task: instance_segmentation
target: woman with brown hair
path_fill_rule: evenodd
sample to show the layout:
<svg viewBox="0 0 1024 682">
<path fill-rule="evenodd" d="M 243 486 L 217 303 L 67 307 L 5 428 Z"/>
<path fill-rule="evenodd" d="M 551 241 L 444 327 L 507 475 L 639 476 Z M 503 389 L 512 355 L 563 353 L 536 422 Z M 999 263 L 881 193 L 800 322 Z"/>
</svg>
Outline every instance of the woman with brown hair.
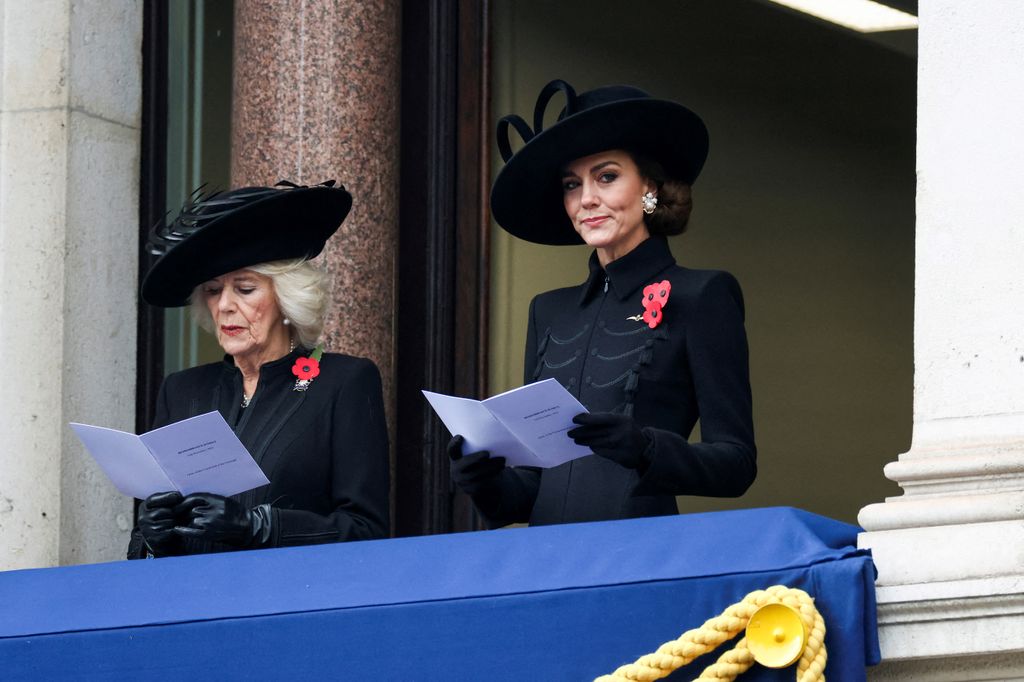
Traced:
<svg viewBox="0 0 1024 682">
<path fill-rule="evenodd" d="M 498 123 L 498 145 L 505 163 L 492 188 L 491 205 L 496 222 L 510 234 L 532 242 L 551 245 L 586 244 L 592 248 L 588 278 L 580 285 L 539 294 L 531 303 L 525 357 L 525 383 L 554 377 L 587 408 L 568 435 L 595 454 L 548 469 L 506 467 L 500 453 L 463 453 L 460 435 L 449 444 L 453 480 L 471 499 L 491 527 L 516 522 L 544 524 L 675 514 L 677 495 L 739 496 L 757 476 L 743 300 L 737 280 L 725 271 L 687 269 L 676 264 L 665 237 L 685 231 L 692 207 L 691 188 L 707 157 L 708 137 L 703 121 L 687 108 L 628 86 L 605 87 L 578 94 L 565 81 L 552 81 L 538 96 L 533 130 L 519 116 L 507 116 Z M 563 92 L 567 103 L 557 123 L 543 130 L 544 111 L 552 95 Z M 513 155 L 507 133 L 511 125 L 526 143 Z M 687 440 L 699 418 L 702 442 Z"/>
</svg>

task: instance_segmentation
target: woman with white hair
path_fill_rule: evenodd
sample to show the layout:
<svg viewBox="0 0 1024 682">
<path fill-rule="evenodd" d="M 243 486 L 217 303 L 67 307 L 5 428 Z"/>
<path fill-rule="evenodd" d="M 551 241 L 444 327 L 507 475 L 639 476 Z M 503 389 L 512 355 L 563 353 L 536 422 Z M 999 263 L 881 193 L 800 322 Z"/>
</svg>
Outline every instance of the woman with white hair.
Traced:
<svg viewBox="0 0 1024 682">
<path fill-rule="evenodd" d="M 196 321 L 215 336 L 226 354 L 223 361 L 174 373 L 165 379 L 157 403 L 154 428 L 218 409 L 265 473 L 271 484 L 231 497 L 202 492 L 184 496 L 173 490 L 152 495 L 141 503 L 127 556 L 137 558 L 310 544 L 385 537 L 388 531 L 388 445 L 379 372 L 371 360 L 326 352 L 318 345 L 327 303 L 321 273 L 307 260 L 318 255 L 351 209 L 351 195 L 330 182 L 312 187 L 249 187 L 203 197 L 183 209 L 174 221 L 153 231 L 150 250 L 161 256 L 145 279 L 141 295 L 150 304 L 166 307 L 190 305 Z"/>
</svg>

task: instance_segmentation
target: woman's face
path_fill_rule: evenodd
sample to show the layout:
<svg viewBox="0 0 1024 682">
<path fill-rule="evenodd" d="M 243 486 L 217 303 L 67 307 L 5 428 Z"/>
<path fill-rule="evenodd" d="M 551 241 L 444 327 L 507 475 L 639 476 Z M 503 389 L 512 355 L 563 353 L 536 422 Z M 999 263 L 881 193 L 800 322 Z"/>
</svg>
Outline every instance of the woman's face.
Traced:
<svg viewBox="0 0 1024 682">
<path fill-rule="evenodd" d="M 213 319 L 218 342 L 226 353 L 235 357 L 254 354 L 258 357 L 274 342 L 280 342 L 282 335 L 287 345 L 287 332 L 283 324 L 283 316 L 278 305 L 271 278 L 249 270 L 242 269 L 215 278 L 203 284 L 201 291 Z"/>
<path fill-rule="evenodd" d="M 630 155 L 623 150 L 610 150 L 578 159 L 568 164 L 564 170 L 562 179 L 564 207 L 577 232 L 588 245 L 598 249 L 603 264 L 629 252 L 649 236 L 643 217 L 641 197 L 646 191 L 654 191 L 654 184 L 642 177 Z"/>
</svg>

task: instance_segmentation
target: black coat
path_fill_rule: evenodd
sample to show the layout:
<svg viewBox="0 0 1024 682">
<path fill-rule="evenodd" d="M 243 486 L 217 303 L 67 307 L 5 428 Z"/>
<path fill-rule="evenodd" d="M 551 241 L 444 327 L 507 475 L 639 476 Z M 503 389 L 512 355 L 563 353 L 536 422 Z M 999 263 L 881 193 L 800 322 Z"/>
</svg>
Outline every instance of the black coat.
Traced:
<svg viewBox="0 0 1024 682">
<path fill-rule="evenodd" d="M 270 484 L 234 497 L 247 507 L 270 502 L 272 511 L 271 534 L 266 546 L 277 547 L 387 537 L 389 526 L 389 479 L 388 442 L 379 372 L 370 360 L 338 354 L 324 354 L 320 361 L 320 373 L 304 392 L 294 390 L 296 377 L 290 371 L 296 359 L 309 351 L 299 348 L 283 358 L 263 365 L 256 390 L 247 408 L 241 408 L 243 392 L 242 376 L 229 356 L 221 361 L 168 375 L 160 390 L 153 428 L 218 409 L 269 479 Z M 189 539 L 184 542 L 184 553 L 225 551 L 237 548 Z M 128 557 L 141 556 L 143 549 L 140 535 L 136 527 Z"/>
<path fill-rule="evenodd" d="M 742 292 L 734 276 L 722 271 L 695 270 L 677 266 L 664 238 L 653 236 L 603 270 L 594 253 L 590 261 L 590 276 L 582 285 L 542 293 L 531 302 L 525 358 L 525 383 L 554 377 L 592 412 L 614 412 L 631 415 L 651 441 L 642 471 L 626 468 L 601 456 L 588 456 L 550 469 L 510 468 L 503 471 L 498 499 L 477 500 L 478 507 L 492 526 L 527 521 L 534 525 L 676 514 L 676 495 L 739 496 L 749 487 L 757 473 Z M 672 288 L 662 322 L 653 330 L 646 322 L 628 319 L 643 313 L 642 288 L 669 279 Z M 702 443 L 687 442 L 699 417 Z"/>
</svg>

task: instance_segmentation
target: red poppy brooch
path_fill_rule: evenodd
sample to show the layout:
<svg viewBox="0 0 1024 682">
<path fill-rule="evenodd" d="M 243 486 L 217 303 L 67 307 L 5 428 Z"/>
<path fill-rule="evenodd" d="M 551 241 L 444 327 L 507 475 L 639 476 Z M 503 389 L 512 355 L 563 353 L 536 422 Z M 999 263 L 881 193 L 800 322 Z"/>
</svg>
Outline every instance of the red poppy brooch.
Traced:
<svg viewBox="0 0 1024 682">
<path fill-rule="evenodd" d="M 322 344 L 316 347 L 309 357 L 301 357 L 296 360 L 292 368 L 292 373 L 297 377 L 293 390 L 300 392 L 306 391 L 314 379 L 319 375 L 320 371 L 319 362 L 322 356 L 323 348 Z"/>
<path fill-rule="evenodd" d="M 647 286 L 643 290 L 642 304 L 644 308 L 643 314 L 626 318 L 635 321 L 644 321 L 652 330 L 663 321 L 663 310 L 668 301 L 671 289 L 671 284 L 669 280 L 664 280 L 659 283 L 653 283 Z"/>
</svg>

